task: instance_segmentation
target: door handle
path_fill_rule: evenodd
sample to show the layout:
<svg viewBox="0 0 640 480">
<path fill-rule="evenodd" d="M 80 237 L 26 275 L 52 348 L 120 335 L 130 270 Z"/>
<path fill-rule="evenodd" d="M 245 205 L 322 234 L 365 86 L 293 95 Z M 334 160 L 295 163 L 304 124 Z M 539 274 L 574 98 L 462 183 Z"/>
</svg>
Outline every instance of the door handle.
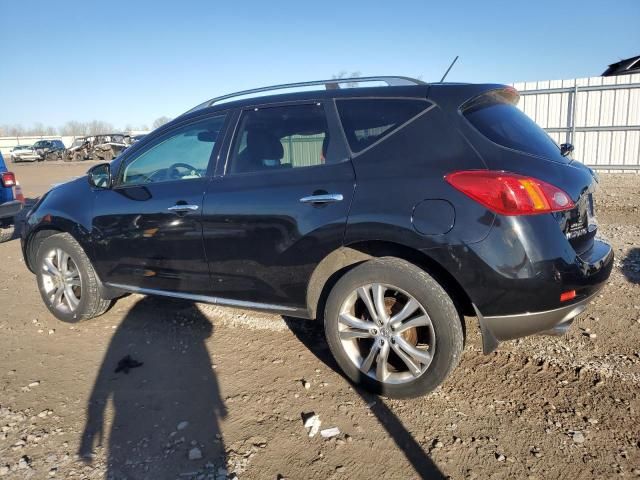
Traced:
<svg viewBox="0 0 640 480">
<path fill-rule="evenodd" d="M 178 204 L 171 207 L 168 207 L 168 210 L 172 212 L 180 212 L 195 211 L 199 209 L 199 205 L 182 204 Z"/>
<path fill-rule="evenodd" d="M 338 202 L 343 200 L 344 198 L 342 194 L 319 194 L 317 195 L 313 195 L 300 198 L 300 202 L 303 203 L 320 204 L 333 203 Z"/>
</svg>

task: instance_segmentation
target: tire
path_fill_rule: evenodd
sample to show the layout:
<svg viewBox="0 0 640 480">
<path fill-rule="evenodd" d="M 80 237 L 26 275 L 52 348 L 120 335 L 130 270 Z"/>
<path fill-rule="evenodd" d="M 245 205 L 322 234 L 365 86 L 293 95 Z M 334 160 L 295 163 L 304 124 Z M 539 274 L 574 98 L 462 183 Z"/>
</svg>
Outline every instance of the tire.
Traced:
<svg viewBox="0 0 640 480">
<path fill-rule="evenodd" d="M 0 227 L 0 243 L 3 243 L 8 241 L 12 239 L 14 234 L 14 230 L 15 230 L 14 226 L 4 227 Z"/>
<path fill-rule="evenodd" d="M 71 235 L 64 232 L 47 237 L 38 248 L 35 267 L 39 291 L 46 306 L 55 317 L 62 321 L 72 323 L 93 318 L 105 313 L 113 302 L 101 297 L 99 291 L 99 280 L 91 263 L 83 250 Z M 67 281 L 62 281 L 62 276 L 54 272 L 67 272 Z M 56 294 L 62 289 L 61 296 Z M 62 284 L 62 288 L 57 287 Z"/>
<path fill-rule="evenodd" d="M 379 394 L 394 398 L 408 398 L 420 396 L 432 391 L 441 384 L 458 363 L 462 352 L 464 340 L 462 321 L 451 299 L 439 283 L 424 271 L 409 262 L 394 257 L 384 257 L 365 262 L 346 273 L 335 285 L 328 296 L 324 314 L 325 335 L 330 348 L 337 362 L 349 379 L 357 385 Z M 365 295 L 377 316 L 379 309 L 375 308 L 376 293 L 383 299 L 385 314 L 376 322 L 364 300 Z M 380 353 L 387 351 L 387 360 L 381 368 Z M 404 320 L 399 312 L 406 312 Z M 409 362 L 402 359 L 402 354 Z"/>
</svg>

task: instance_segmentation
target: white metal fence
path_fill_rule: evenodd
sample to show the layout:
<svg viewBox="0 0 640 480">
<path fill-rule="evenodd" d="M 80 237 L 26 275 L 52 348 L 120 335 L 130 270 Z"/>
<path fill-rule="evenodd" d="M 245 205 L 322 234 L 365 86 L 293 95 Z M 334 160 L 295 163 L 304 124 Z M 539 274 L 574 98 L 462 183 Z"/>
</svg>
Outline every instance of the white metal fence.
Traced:
<svg viewBox="0 0 640 480">
<path fill-rule="evenodd" d="M 559 143 L 572 143 L 575 148 L 573 157 L 595 169 L 615 171 L 640 171 L 640 74 L 609 77 L 596 77 L 565 80 L 526 82 L 513 84 L 521 96 L 519 107 L 542 127 Z"/>
</svg>

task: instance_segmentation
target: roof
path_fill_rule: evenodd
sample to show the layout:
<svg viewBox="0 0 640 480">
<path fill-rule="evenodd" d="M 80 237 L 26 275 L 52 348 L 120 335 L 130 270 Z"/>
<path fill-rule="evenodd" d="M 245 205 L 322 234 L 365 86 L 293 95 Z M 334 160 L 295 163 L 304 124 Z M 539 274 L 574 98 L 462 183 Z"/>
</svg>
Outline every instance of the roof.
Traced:
<svg viewBox="0 0 640 480">
<path fill-rule="evenodd" d="M 609 67 L 602 74 L 602 76 L 612 76 L 630 74 L 636 73 L 640 73 L 640 55 L 622 60 L 618 62 L 609 65 Z"/>
</svg>

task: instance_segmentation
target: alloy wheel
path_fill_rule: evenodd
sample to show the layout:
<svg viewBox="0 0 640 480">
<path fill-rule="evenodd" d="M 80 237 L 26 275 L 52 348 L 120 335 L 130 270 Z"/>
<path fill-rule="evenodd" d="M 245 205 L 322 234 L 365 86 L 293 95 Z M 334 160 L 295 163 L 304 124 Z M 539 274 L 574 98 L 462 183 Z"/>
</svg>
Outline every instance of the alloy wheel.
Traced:
<svg viewBox="0 0 640 480">
<path fill-rule="evenodd" d="M 382 383 L 398 384 L 411 382 L 422 375 L 428 368 L 432 361 L 435 350 L 436 338 L 431 319 L 422 305 L 411 295 L 395 286 L 377 283 L 360 286 L 348 296 L 342 305 L 338 320 L 338 332 L 341 344 L 348 357 L 362 373 Z"/>
<path fill-rule="evenodd" d="M 47 298 L 53 308 L 63 313 L 72 313 L 77 309 L 80 303 L 82 292 L 82 280 L 77 266 L 69 254 L 60 248 L 56 248 L 49 251 L 44 257 L 40 273 L 44 290 Z"/>
</svg>

